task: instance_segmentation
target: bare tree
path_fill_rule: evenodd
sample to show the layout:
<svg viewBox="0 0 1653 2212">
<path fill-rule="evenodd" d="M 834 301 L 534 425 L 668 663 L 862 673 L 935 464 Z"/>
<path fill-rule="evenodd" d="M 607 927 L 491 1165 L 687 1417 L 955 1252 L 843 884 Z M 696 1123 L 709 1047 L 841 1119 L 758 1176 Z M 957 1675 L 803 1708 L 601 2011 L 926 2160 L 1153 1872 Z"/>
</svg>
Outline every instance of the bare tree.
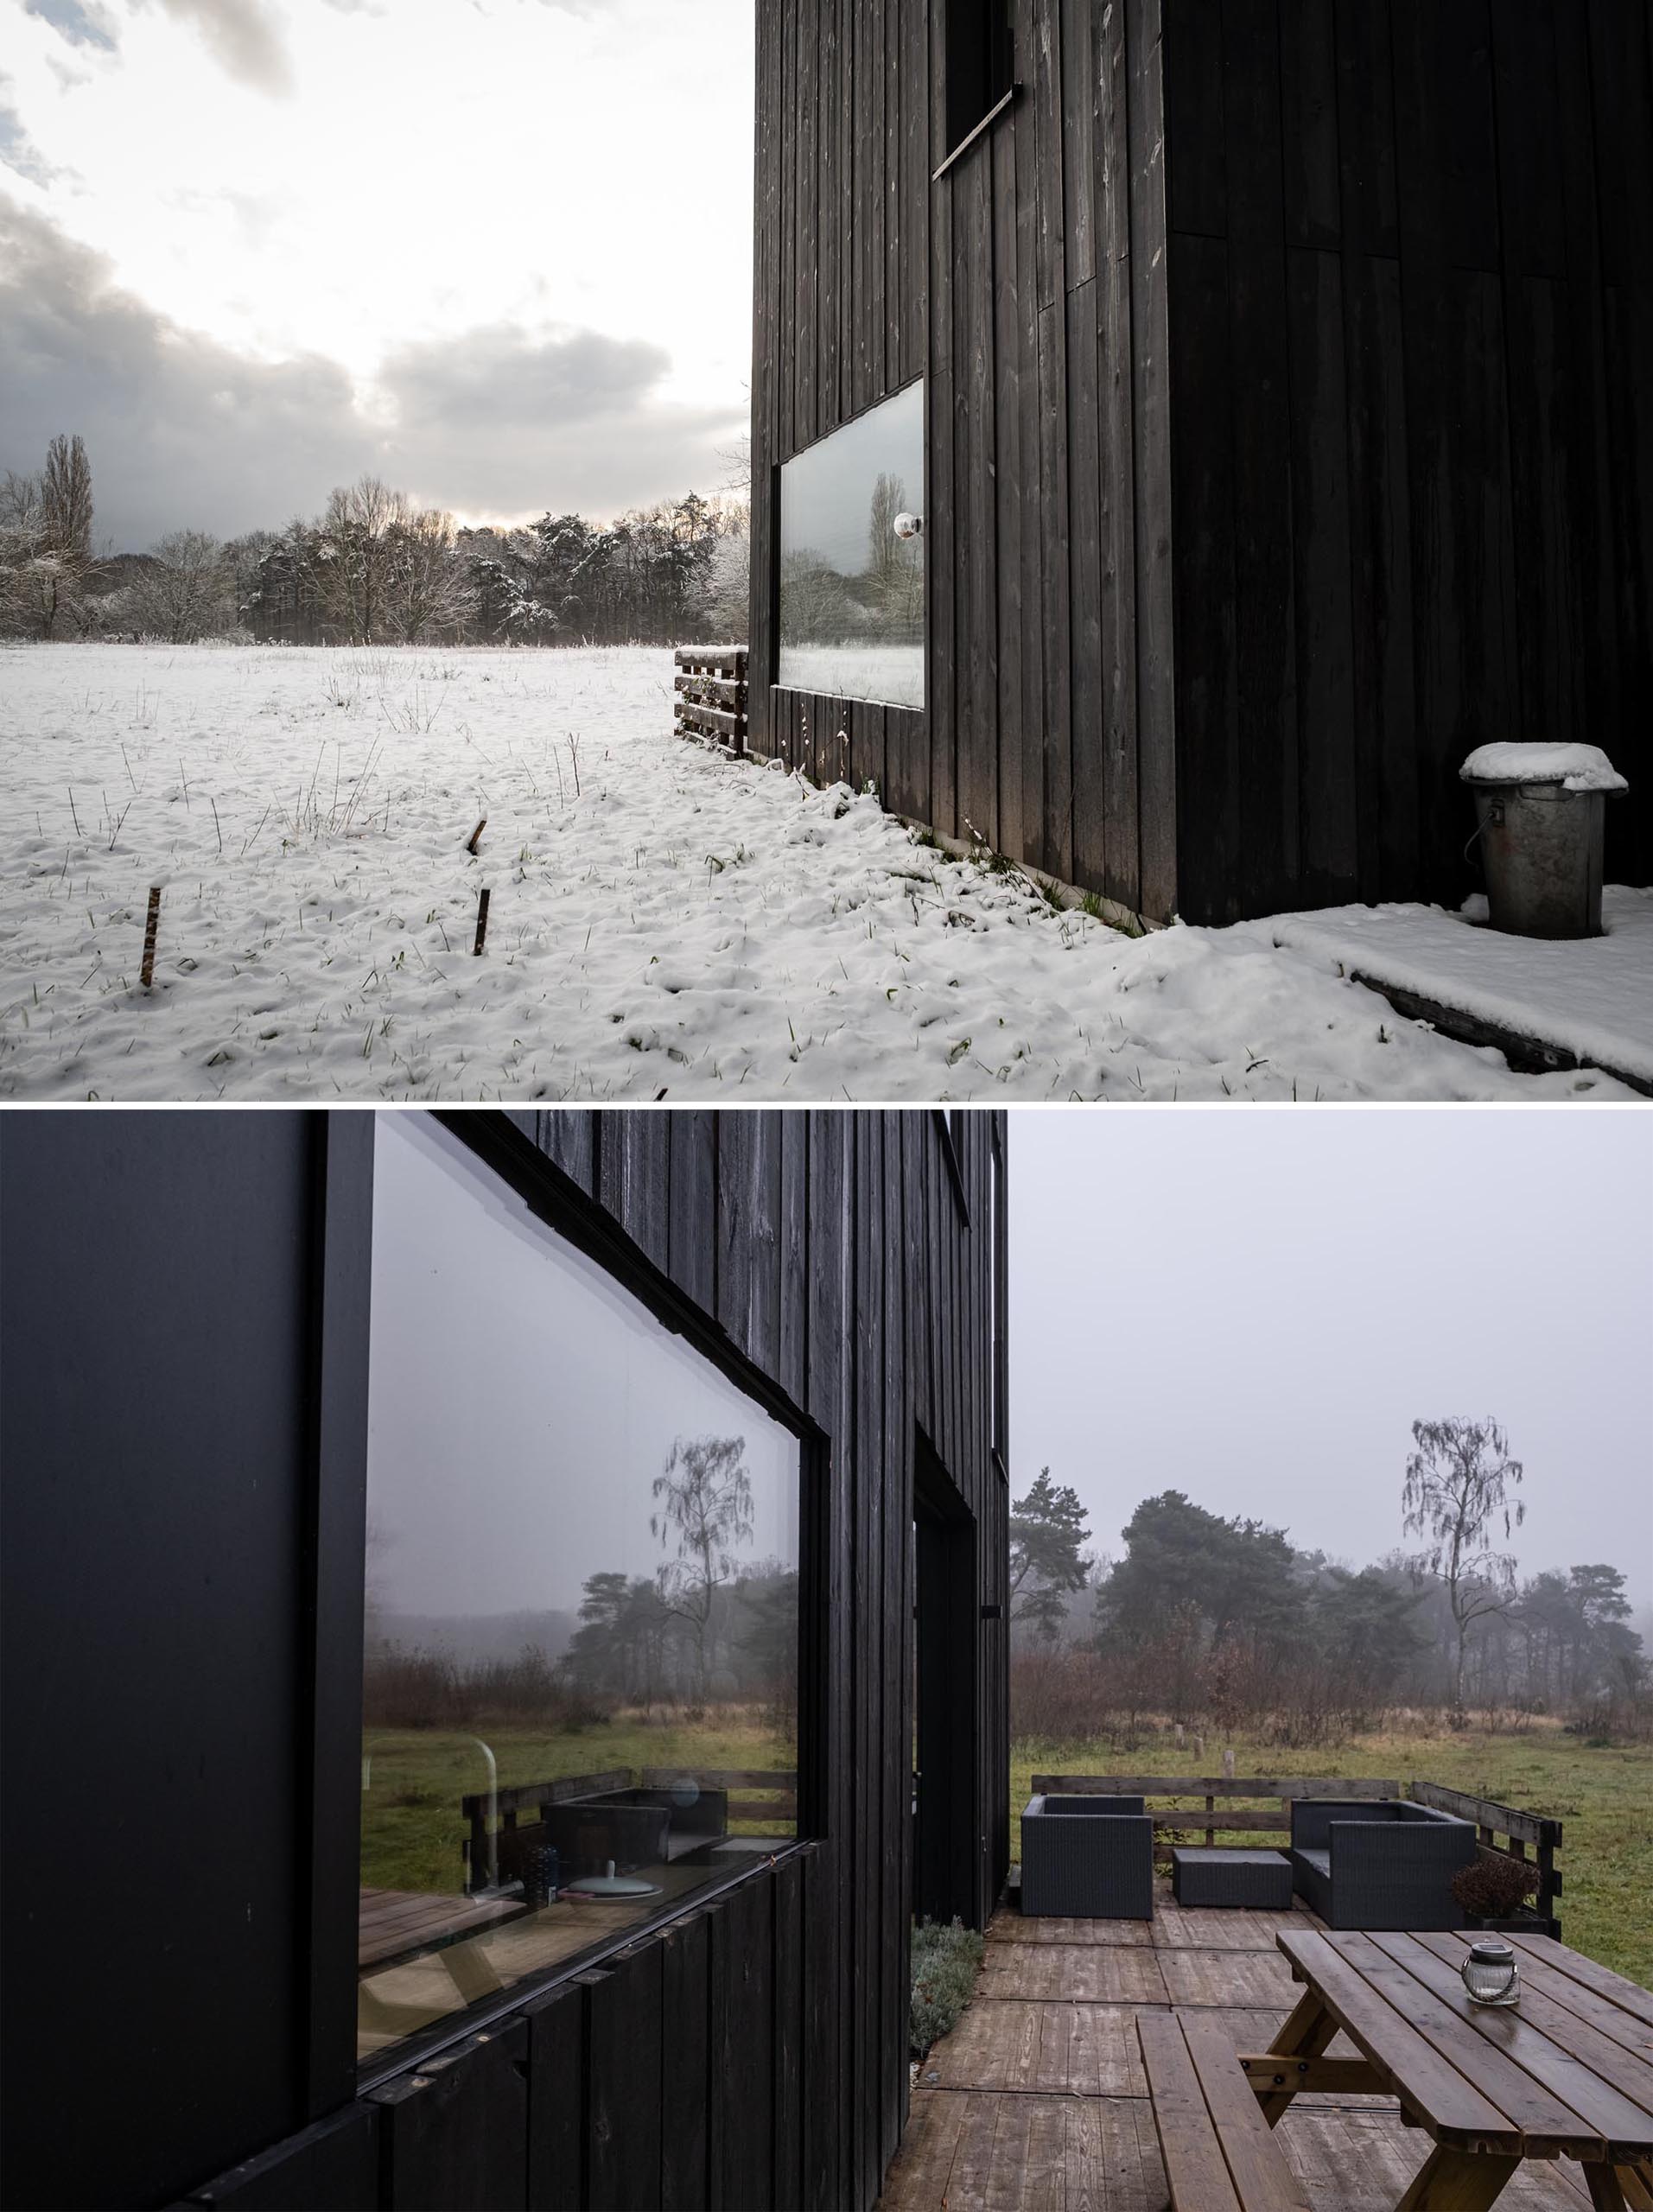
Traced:
<svg viewBox="0 0 1653 2212">
<path fill-rule="evenodd" d="M 392 535 L 407 525 L 410 514 L 406 497 L 372 475 L 364 475 L 353 486 L 334 489 L 317 534 L 317 570 L 327 626 L 352 643 L 370 643 L 384 634 Z"/>
<path fill-rule="evenodd" d="M 190 643 L 207 637 L 221 636 L 234 627 L 237 620 L 232 575 L 219 541 L 209 533 L 183 530 L 162 537 L 122 597 L 122 626 L 175 643 Z"/>
<path fill-rule="evenodd" d="M 60 620 L 80 606 L 88 565 L 91 514 L 90 475 L 81 441 L 75 439 L 72 448 L 61 436 L 52 442 L 46 474 L 26 477 L 9 471 L 0 489 L 0 610 L 8 628 L 51 641 Z"/>
<path fill-rule="evenodd" d="M 1416 1448 L 1408 1460 L 1402 1495 L 1405 1531 L 1427 1538 L 1427 1547 L 1411 1557 L 1414 1567 L 1441 1579 L 1456 1632 L 1452 1700 L 1454 1715 L 1462 1713 L 1465 1657 L 1469 1631 L 1477 1620 L 1504 1611 L 1514 1598 L 1513 1558 L 1494 1552 L 1485 1541 L 1490 1527 L 1500 1520 L 1505 1539 L 1524 1517 L 1524 1503 L 1509 1494 L 1523 1481 L 1523 1465 L 1508 1456 L 1507 1437 L 1495 1420 L 1458 1417 L 1412 1424 Z"/>
<path fill-rule="evenodd" d="M 385 629 L 402 642 L 410 643 L 461 632 L 473 612 L 476 597 L 464 560 L 456 553 L 453 520 L 448 513 L 429 510 L 410 514 L 390 532 L 384 604 Z"/>
<path fill-rule="evenodd" d="M 49 444 L 41 484 L 46 528 L 52 548 L 65 562 L 73 563 L 83 576 L 91 562 L 93 505 L 91 466 L 82 437 L 58 435 Z"/>
<path fill-rule="evenodd" d="M 709 1695 L 711 1666 L 710 1630 L 716 1592 L 734 1576 L 734 1548 L 751 1540 L 753 1526 L 751 1482 L 745 1468 L 743 1437 L 709 1437 L 691 1440 L 677 1440 L 653 1491 L 661 1510 L 651 1516 L 651 1531 L 664 1546 L 675 1541 L 676 1556 L 658 1569 L 657 1584 L 665 1608 L 684 1620 L 695 1641 L 696 1702 L 703 1707 Z"/>
</svg>

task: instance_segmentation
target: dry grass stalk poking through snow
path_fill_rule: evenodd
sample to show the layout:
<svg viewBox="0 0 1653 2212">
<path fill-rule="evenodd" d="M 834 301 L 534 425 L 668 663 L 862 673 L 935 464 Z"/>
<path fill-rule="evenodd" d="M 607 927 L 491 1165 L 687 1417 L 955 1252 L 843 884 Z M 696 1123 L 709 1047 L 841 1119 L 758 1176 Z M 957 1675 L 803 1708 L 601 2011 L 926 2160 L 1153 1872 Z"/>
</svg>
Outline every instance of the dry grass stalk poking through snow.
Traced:
<svg viewBox="0 0 1653 2212">
<path fill-rule="evenodd" d="M 1496 1052 L 1470 1051 L 1407 1022 L 1324 958 L 1278 948 L 1266 923 L 1219 932 L 1178 929 L 1134 940 L 1047 902 L 1016 874 L 945 860 L 844 785 L 820 792 L 777 769 L 731 762 L 671 735 L 671 658 L 645 648 L 539 652 L 44 646 L 0 652 L 0 817 L 7 824 L 0 909 L 0 1096 L 72 1098 L 920 1099 L 1484 1097 L 1624 1094 L 1605 1077 L 1514 1076 Z M 140 983 L 149 891 L 163 885 L 152 987 Z M 490 896 L 485 950 L 473 957 L 482 893 Z"/>
</svg>

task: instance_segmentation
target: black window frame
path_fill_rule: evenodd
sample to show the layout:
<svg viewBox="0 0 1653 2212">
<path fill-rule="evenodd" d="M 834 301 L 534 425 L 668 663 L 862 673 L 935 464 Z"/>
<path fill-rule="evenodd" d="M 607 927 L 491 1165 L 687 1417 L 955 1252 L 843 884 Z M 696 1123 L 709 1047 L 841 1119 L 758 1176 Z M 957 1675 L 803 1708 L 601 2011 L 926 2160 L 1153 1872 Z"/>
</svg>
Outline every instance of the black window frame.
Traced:
<svg viewBox="0 0 1653 2212">
<path fill-rule="evenodd" d="M 925 703 L 917 707 L 898 702 L 861 700 L 847 695 L 818 695 L 781 683 L 779 677 L 784 479 L 786 466 L 829 442 L 918 386 L 922 391 L 923 441 L 920 513 L 927 505 L 930 465 L 930 416 L 927 367 L 898 383 L 829 428 L 796 444 L 770 467 L 769 551 L 763 586 L 768 613 L 768 647 L 763 678 L 772 696 L 804 700 L 825 696 L 849 708 L 876 706 L 885 714 L 921 716 L 928 712 L 931 696 L 930 639 L 931 573 L 926 548 L 924 563 Z"/>
<path fill-rule="evenodd" d="M 304 1559 L 311 1759 L 305 1814 L 311 1948 L 302 2092 L 308 2120 L 323 2119 L 677 1920 L 769 1873 L 772 1864 L 804 1853 L 828 1835 L 827 1699 L 831 1624 L 826 1582 L 830 1550 L 830 1446 L 823 1431 L 639 1249 L 610 1213 L 559 1167 L 509 1116 L 473 1109 L 430 1115 L 550 1227 L 703 1357 L 798 1442 L 798 1592 L 797 1831 L 760 1860 L 616 1930 L 600 1944 L 439 2022 L 364 2063 L 357 2058 L 358 1923 L 361 1839 L 360 1777 L 367 1489 L 367 1430 L 375 1109 L 320 1111 L 313 1237 L 312 1471 Z"/>
<path fill-rule="evenodd" d="M 937 1132 L 958 1218 L 966 1230 L 971 1227 L 971 1217 L 959 1147 L 965 1119 L 970 1109 L 931 1109 L 932 1125 Z"/>
<path fill-rule="evenodd" d="M 1017 92 L 1013 0 L 945 0 L 944 115 L 944 148 L 932 181 L 938 180 L 950 164 L 1011 105 Z"/>
<path fill-rule="evenodd" d="M 1008 1485 L 1009 1421 L 1008 1406 L 1009 1376 L 1008 1208 L 1008 1165 L 1002 1119 L 995 1112 L 989 1123 L 989 1205 L 992 1216 L 993 1264 L 990 1293 L 990 1353 L 992 1374 L 989 1448 L 995 1468 L 1001 1480 Z"/>
</svg>

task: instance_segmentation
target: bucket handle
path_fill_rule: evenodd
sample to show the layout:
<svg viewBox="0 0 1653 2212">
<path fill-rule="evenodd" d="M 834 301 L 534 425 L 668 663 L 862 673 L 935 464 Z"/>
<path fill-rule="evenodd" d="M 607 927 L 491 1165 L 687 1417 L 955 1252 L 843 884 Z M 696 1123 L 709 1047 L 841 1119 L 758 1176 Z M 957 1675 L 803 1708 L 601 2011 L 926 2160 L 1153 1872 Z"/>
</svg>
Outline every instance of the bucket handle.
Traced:
<svg viewBox="0 0 1653 2212">
<path fill-rule="evenodd" d="M 1501 826 L 1504 820 L 1504 803 L 1502 798 L 1494 798 L 1490 801 L 1485 816 L 1478 818 L 1477 826 L 1464 846 L 1462 857 L 1466 863 L 1470 860 L 1472 850 L 1489 826 Z"/>
</svg>

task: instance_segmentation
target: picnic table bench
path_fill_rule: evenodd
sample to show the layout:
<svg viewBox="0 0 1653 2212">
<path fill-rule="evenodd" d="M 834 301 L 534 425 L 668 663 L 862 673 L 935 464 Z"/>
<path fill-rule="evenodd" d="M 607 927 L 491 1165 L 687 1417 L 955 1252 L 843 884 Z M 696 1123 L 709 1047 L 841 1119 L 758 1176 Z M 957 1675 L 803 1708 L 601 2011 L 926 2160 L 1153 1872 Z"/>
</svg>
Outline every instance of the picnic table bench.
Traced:
<svg viewBox="0 0 1653 2212">
<path fill-rule="evenodd" d="M 1403 2118 L 1431 2136 L 1434 2147 L 1400 2202 L 1402 2212 L 1484 2212 L 1527 2158 L 1578 2160 L 1594 2206 L 1653 2212 L 1653 1995 L 1545 1936 L 1516 1937 L 1523 1986 L 1517 2008 L 1478 2007 L 1468 1999 L 1459 1972 L 1469 1936 L 1454 1932 L 1368 1933 L 1281 1930 L 1276 1941 L 1306 1992 L 1268 2051 L 1239 2057 L 1262 2117 L 1272 2126 L 1300 2091 L 1387 2092 L 1398 2097 Z M 1359 2058 L 1328 2057 L 1326 2049 L 1340 2030 L 1355 2044 Z"/>
<path fill-rule="evenodd" d="M 1308 2199 L 1275 2139 L 1228 2034 L 1208 2012 L 1173 2011 L 1139 2012 L 1136 2025 L 1161 2156 L 1174 2212 L 1310 2212 Z"/>
</svg>

